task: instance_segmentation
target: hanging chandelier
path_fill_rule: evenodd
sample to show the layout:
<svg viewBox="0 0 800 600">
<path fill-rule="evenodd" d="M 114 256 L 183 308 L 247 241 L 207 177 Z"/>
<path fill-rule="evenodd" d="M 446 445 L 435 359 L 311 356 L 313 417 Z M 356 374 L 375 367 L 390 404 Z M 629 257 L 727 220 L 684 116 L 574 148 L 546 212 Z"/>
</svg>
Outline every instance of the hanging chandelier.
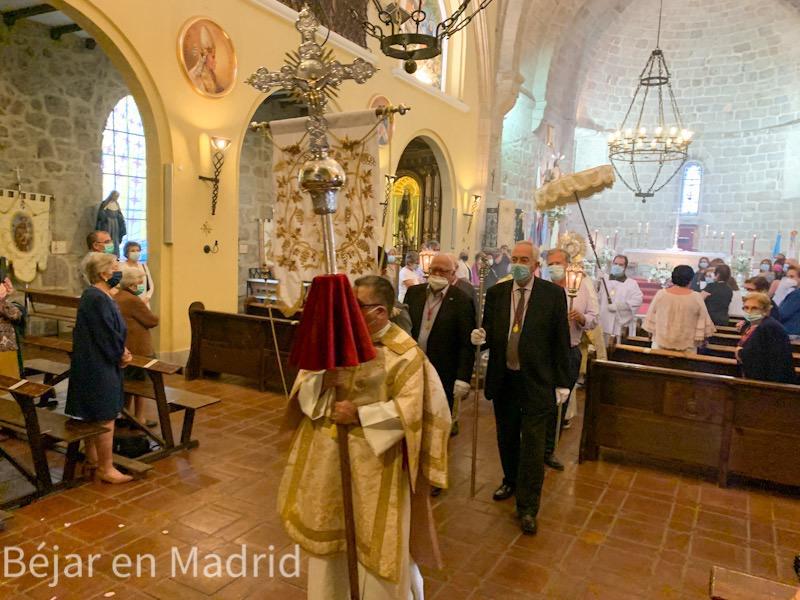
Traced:
<svg viewBox="0 0 800 600">
<path fill-rule="evenodd" d="M 400 0 L 386 4 L 380 0 L 372 0 L 380 24 L 374 24 L 364 19 L 362 23 L 365 33 L 380 42 L 382 52 L 387 56 L 403 60 L 405 72 L 414 73 L 417 68 L 416 61 L 430 59 L 441 54 L 443 40 L 450 37 L 468 25 L 476 15 L 489 5 L 494 0 L 463 0 L 452 14 L 439 23 L 432 23 L 424 9 L 425 0 L 406 0 L 405 4 L 409 8 L 410 12 L 403 7 Z M 356 19 L 360 18 L 356 11 L 351 10 L 351 14 Z M 466 11 L 474 4 L 474 9 L 470 14 Z"/>
<path fill-rule="evenodd" d="M 609 158 L 620 180 L 644 202 L 669 183 L 679 171 L 687 159 L 693 133 L 684 127 L 671 84 L 671 76 L 660 43 L 663 4 L 660 0 L 658 30 L 656 45 L 639 77 L 639 83 L 620 127 L 608 137 Z"/>
</svg>

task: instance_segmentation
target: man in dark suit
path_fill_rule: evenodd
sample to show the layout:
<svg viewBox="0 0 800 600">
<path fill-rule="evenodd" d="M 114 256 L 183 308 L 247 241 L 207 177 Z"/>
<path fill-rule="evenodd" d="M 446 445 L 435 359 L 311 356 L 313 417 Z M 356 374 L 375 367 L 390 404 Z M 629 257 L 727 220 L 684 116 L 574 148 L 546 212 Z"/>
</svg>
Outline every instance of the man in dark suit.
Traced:
<svg viewBox="0 0 800 600">
<path fill-rule="evenodd" d="M 538 512 L 544 475 L 544 458 L 547 423 L 556 410 L 557 402 L 566 400 L 569 395 L 569 358 L 570 342 L 565 294 L 561 288 L 533 275 L 538 259 L 538 249 L 529 242 L 519 242 L 514 248 L 511 258 L 512 280 L 497 284 L 487 291 L 484 312 L 483 329 L 472 330 L 471 339 L 474 345 L 484 345 L 490 350 L 484 395 L 494 402 L 498 445 L 504 476 L 502 484 L 494 493 L 494 500 L 504 500 L 516 494 L 517 511 L 524 534 L 536 534 L 536 516 Z"/>
<path fill-rule="evenodd" d="M 475 354 L 469 336 L 475 325 L 475 317 L 472 300 L 453 284 L 455 264 L 451 257 L 445 254 L 439 254 L 432 259 L 428 283 L 409 287 L 405 298 L 412 324 L 411 334 L 436 369 L 445 390 L 453 419 L 452 435 L 458 434 L 458 405 L 469 393 Z"/>
</svg>

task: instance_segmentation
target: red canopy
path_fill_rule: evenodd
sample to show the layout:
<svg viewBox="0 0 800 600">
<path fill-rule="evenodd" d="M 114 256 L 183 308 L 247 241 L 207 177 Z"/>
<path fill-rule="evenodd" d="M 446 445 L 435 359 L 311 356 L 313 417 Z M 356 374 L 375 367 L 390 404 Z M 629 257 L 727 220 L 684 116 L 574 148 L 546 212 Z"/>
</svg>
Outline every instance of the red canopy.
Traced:
<svg viewBox="0 0 800 600">
<path fill-rule="evenodd" d="M 290 362 L 301 369 L 310 370 L 322 370 L 343 367 L 353 367 L 375 358 L 376 352 L 348 278 L 343 274 L 323 275 L 315 277 L 309 292 L 290 355 Z"/>
</svg>

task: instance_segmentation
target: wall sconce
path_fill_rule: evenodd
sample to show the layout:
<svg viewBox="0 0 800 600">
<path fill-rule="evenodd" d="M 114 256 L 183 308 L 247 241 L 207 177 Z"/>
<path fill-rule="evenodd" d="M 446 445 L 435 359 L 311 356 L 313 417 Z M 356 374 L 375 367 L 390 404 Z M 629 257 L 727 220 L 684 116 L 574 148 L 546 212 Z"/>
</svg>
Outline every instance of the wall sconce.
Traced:
<svg viewBox="0 0 800 600">
<path fill-rule="evenodd" d="M 231 144 L 231 140 L 225 138 L 214 136 L 210 136 L 210 143 L 213 153 L 212 158 L 212 162 L 214 169 L 214 173 L 213 177 L 209 177 L 200 175 L 198 178 L 203 181 L 207 181 L 212 183 L 212 209 L 211 214 L 215 216 L 219 189 L 219 178 L 224 162 L 224 153 Z"/>
<path fill-rule="evenodd" d="M 467 233 L 469 233 L 474 216 L 477 212 L 480 206 L 481 196 L 476 194 L 473 197 L 473 201 L 470 207 L 470 212 L 464 213 L 462 215 L 469 217 Z"/>
</svg>

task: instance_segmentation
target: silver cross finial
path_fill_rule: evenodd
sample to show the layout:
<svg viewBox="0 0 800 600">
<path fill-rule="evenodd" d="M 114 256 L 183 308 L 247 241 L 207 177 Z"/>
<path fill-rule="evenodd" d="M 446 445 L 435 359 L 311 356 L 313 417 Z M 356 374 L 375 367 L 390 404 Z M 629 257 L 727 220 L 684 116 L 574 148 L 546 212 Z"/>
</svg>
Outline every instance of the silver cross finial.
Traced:
<svg viewBox="0 0 800 600">
<path fill-rule="evenodd" d="M 309 121 L 307 127 L 310 138 L 311 153 L 318 157 L 326 153 L 328 145 L 326 136 L 327 126 L 324 115 L 329 98 L 336 97 L 339 85 L 345 80 L 353 80 L 361 85 L 372 77 L 377 70 L 373 65 L 361 58 L 357 58 L 349 65 L 341 63 L 335 59 L 330 49 L 325 50 L 316 40 L 316 33 L 320 25 L 307 3 L 299 13 L 295 26 L 301 36 L 301 43 L 298 51 L 287 53 L 286 62 L 279 71 L 271 71 L 265 67 L 260 67 L 254 74 L 247 78 L 246 83 L 263 92 L 278 88 L 291 92 L 296 99 L 306 104 L 309 109 Z"/>
</svg>

